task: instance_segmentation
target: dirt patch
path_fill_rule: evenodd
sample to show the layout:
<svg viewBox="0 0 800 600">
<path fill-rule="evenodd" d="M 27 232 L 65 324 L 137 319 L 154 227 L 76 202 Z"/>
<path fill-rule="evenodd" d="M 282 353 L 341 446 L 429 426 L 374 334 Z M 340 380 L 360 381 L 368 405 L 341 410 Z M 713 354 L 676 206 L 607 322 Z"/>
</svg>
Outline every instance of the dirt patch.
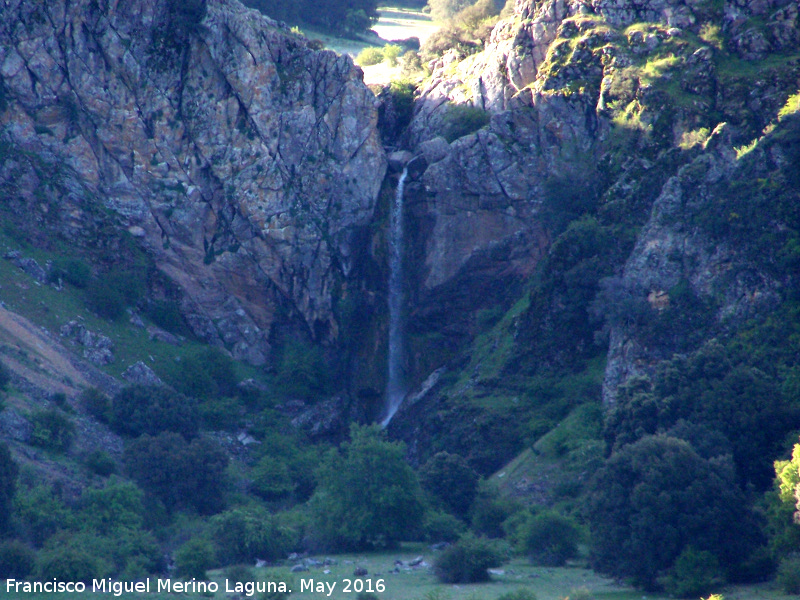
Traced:
<svg viewBox="0 0 800 600">
<path fill-rule="evenodd" d="M 89 385 L 83 375 L 73 365 L 67 350 L 47 331 L 37 327 L 22 316 L 0 306 L 0 352 L 4 364 L 18 377 L 49 394 L 60 392 L 70 396 L 75 395 L 80 389 Z"/>
</svg>

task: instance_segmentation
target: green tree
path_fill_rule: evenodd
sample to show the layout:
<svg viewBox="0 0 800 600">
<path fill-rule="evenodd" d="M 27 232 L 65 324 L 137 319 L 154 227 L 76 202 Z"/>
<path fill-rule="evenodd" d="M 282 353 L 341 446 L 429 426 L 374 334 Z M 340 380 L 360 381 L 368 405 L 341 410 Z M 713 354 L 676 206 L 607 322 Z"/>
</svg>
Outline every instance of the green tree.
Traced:
<svg viewBox="0 0 800 600">
<path fill-rule="evenodd" d="M 776 481 L 779 491 L 779 496 L 782 503 L 794 505 L 795 509 L 796 520 L 800 521 L 800 444 L 795 444 L 793 450 L 791 459 L 786 461 L 775 461 L 774 466 L 777 478 Z"/>
<path fill-rule="evenodd" d="M 5 534 L 9 528 L 12 503 L 16 487 L 16 483 L 18 472 L 18 468 L 6 444 L 0 444 L 0 535 Z"/>
<path fill-rule="evenodd" d="M 215 555 L 213 546 L 210 541 L 203 538 L 192 538 L 178 549 L 175 554 L 175 559 L 177 574 L 185 579 L 194 578 L 198 580 L 207 580 L 207 570 L 215 566 Z"/>
<path fill-rule="evenodd" d="M 404 445 L 387 441 L 383 431 L 377 426 L 360 427 L 354 424 L 350 431 L 350 442 L 343 444 L 340 450 L 333 450 L 327 454 L 319 468 L 317 490 L 311 501 L 314 523 L 325 544 L 332 548 L 347 550 L 394 546 L 398 541 L 412 534 L 419 527 L 424 511 L 419 483 L 416 475 L 404 458 Z"/>
<path fill-rule="evenodd" d="M 241 564 L 251 562 L 257 558 L 272 561 L 282 557 L 294 550 L 298 540 L 297 532 L 291 527 L 287 526 L 280 521 L 278 516 L 269 514 L 263 507 L 238 507 L 215 516 L 210 521 L 211 536 L 217 547 L 217 556 L 222 564 Z"/>
<path fill-rule="evenodd" d="M 451 512 L 463 518 L 467 516 L 477 493 L 480 477 L 462 456 L 445 452 L 440 452 L 431 457 L 420 469 L 419 474 L 421 486 Z"/>
<path fill-rule="evenodd" d="M 587 503 L 587 516 L 593 541 L 592 562 L 596 570 L 617 577 L 629 577 L 638 585 L 648 589 L 655 589 L 657 575 L 670 569 L 679 555 L 691 544 L 697 551 L 711 553 L 732 573 L 744 562 L 760 540 L 756 523 L 737 484 L 729 457 L 701 458 L 686 441 L 661 435 L 646 437 L 621 449 L 612 455 L 594 479 Z"/>
<path fill-rule="evenodd" d="M 439 580 L 445 583 L 475 583 L 489 581 L 488 569 L 501 566 L 505 558 L 497 541 L 466 536 L 440 554 L 434 562 L 434 572 Z"/>
<path fill-rule="evenodd" d="M 225 472 L 228 462 L 227 455 L 216 445 L 203 439 L 195 439 L 189 444 L 179 434 L 164 432 L 154 437 L 144 434 L 125 449 L 124 461 L 131 477 L 146 491 L 161 501 L 168 510 L 190 506 L 202 514 L 212 514 L 219 511 L 224 505 Z"/>
<path fill-rule="evenodd" d="M 553 511 L 545 511 L 531 517 L 526 523 L 522 525 L 522 530 L 519 534 L 524 551 L 535 564 L 547 566 L 561 566 L 569 559 L 573 558 L 577 555 L 580 533 L 574 522 L 570 519 Z"/>
<path fill-rule="evenodd" d="M 195 400 L 177 393 L 165 386 L 147 386 L 135 385 L 124 388 L 114 397 L 111 409 L 111 426 L 117 433 L 134 436 L 145 433 L 153 435 L 166 431 L 178 433 L 189 439 L 198 433 L 199 415 Z"/>
<path fill-rule="evenodd" d="M 472 5 L 474 0 L 428 0 L 428 5 L 432 18 L 437 21 L 445 21 L 453 17 L 459 12 Z"/>
<path fill-rule="evenodd" d="M 41 447 L 59 452 L 66 452 L 71 445 L 75 434 L 75 425 L 59 409 L 52 409 L 36 410 L 31 416 L 33 427 L 31 435 L 31 443 Z"/>
</svg>

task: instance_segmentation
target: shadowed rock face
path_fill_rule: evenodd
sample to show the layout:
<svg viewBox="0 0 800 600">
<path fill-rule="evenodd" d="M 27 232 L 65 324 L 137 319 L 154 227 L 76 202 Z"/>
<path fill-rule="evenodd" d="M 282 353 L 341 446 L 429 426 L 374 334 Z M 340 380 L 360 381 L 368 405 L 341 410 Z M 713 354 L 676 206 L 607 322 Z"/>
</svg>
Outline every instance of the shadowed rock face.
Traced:
<svg viewBox="0 0 800 600">
<path fill-rule="evenodd" d="M 266 340 L 279 312 L 299 316 L 316 338 L 335 339 L 334 293 L 350 276 L 361 233 L 371 219 L 385 169 L 385 157 L 376 128 L 375 100 L 349 58 L 310 49 L 306 41 L 235 1 L 115 0 L 32 2 L 12 0 L 0 6 L 0 135 L 11 151 L 9 165 L 24 155 L 57 166 L 58 182 L 45 182 L 40 172 L 16 183 L 18 209 L 31 212 L 30 226 L 36 225 L 40 209 L 35 190 L 48 183 L 60 218 L 49 224 L 80 244 L 80 229 L 95 217 L 98 204 L 147 249 L 158 267 L 183 291 L 182 308 L 196 334 L 255 364 L 264 362 L 270 348 Z M 3 175 L 7 184 L 14 177 L 8 167 Z"/>
</svg>

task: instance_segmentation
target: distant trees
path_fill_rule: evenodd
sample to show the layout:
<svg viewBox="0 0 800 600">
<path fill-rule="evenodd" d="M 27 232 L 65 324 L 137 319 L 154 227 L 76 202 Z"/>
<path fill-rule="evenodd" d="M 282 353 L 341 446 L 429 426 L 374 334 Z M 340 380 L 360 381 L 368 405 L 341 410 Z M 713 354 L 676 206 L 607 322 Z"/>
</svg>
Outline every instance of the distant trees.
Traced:
<svg viewBox="0 0 800 600">
<path fill-rule="evenodd" d="M 333 450 L 326 455 L 318 471 L 318 488 L 311 501 L 314 523 L 323 543 L 332 548 L 350 550 L 381 547 L 390 547 L 411 534 L 420 526 L 424 510 L 421 498 L 421 489 L 416 475 L 404 458 L 403 444 L 388 442 L 383 431 L 376 426 L 364 427 L 352 425 L 350 442 L 343 444 L 341 450 Z"/>
<path fill-rule="evenodd" d="M 350 35 L 360 33 L 370 28 L 373 23 L 377 21 L 378 15 L 377 9 L 378 5 L 378 0 L 299 0 L 295 2 L 287 2 L 283 0 L 248 0 L 244 3 L 251 8 L 255 8 L 275 19 L 290 22 L 303 22 L 329 32 L 340 35 Z"/>
<path fill-rule="evenodd" d="M 202 514 L 213 514 L 223 508 L 224 472 L 228 463 L 227 455 L 215 445 L 203 439 L 195 439 L 189 444 L 178 433 L 164 432 L 154 437 L 145 434 L 126 447 L 124 459 L 129 474 L 145 491 L 161 501 L 168 510 L 190 507 Z"/>
<path fill-rule="evenodd" d="M 149 386 L 133 385 L 125 388 L 114 397 L 111 409 L 111 426 L 117 433 L 134 436 L 145 434 L 155 435 L 165 431 L 169 431 L 182 434 L 186 439 L 196 435 L 199 425 L 199 416 L 195 401 L 164 386 Z"/>
</svg>

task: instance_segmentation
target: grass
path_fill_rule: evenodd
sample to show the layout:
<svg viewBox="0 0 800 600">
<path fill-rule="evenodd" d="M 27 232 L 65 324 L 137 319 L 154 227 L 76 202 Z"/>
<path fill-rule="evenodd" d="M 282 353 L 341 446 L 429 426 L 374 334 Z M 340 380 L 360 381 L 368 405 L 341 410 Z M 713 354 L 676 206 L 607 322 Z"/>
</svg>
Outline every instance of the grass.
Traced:
<svg viewBox="0 0 800 600">
<path fill-rule="evenodd" d="M 87 309 L 83 297 L 85 292 L 66 285 L 60 291 L 49 284 L 39 284 L 8 260 L 0 259 L 0 297 L 8 309 L 19 314 L 39 326 L 45 328 L 57 337 L 61 326 L 81 316 L 86 327 L 91 330 L 108 336 L 115 344 L 115 361 L 101 369 L 116 378 L 129 366 L 138 361 L 146 362 L 158 374 L 160 365 L 168 365 L 189 356 L 193 356 L 208 346 L 200 341 L 188 339 L 179 347 L 155 340 L 150 340 L 146 330 L 129 324 L 127 314 L 115 321 L 101 318 Z M 0 256 L 13 249 L 22 249 L 23 256 L 35 258 L 43 267 L 47 259 L 54 260 L 59 255 L 27 247 L 0 233 Z M 236 363 L 241 377 L 254 377 L 254 370 L 247 366 Z"/>
<path fill-rule="evenodd" d="M 311 567 L 307 572 L 290 573 L 291 565 L 252 569 L 255 581 L 285 582 L 294 600 L 311 600 L 316 597 L 332 600 L 352 600 L 358 596 L 352 584 L 360 578 L 366 587 L 370 579 L 374 587 L 382 579 L 386 591 L 376 594 L 378 598 L 389 600 L 494 600 L 503 594 L 523 588 L 531 590 L 539 600 L 562 600 L 581 588 L 587 589 L 594 600 L 666 600 L 667 596 L 639 591 L 620 585 L 585 568 L 554 568 L 535 567 L 518 557 L 505 565 L 488 583 L 467 585 L 447 585 L 438 583 L 429 567 L 411 568 L 401 567 L 397 573 L 392 573 L 397 559 L 407 562 L 417 556 L 422 556 L 427 564 L 433 561 L 435 554 L 422 544 L 404 544 L 399 550 L 369 554 L 349 554 L 335 557 L 337 565 Z M 726 600 L 787 600 L 791 598 L 766 585 L 732 587 L 721 590 Z M 206 598 L 223 599 L 231 596 L 225 590 L 225 571 L 212 571 L 209 575 L 220 587 L 216 594 L 205 595 L 194 593 L 180 594 L 188 600 Z M 106 600 L 111 594 L 92 593 L 90 583 L 86 593 L 58 594 L 63 600 Z M 156 579 L 151 579 L 150 592 L 124 595 L 145 600 L 164 600 L 174 598 L 175 594 L 155 593 Z M 13 600 L 48 600 L 55 595 L 7 592 L 3 581 L 3 597 Z M 313 580 L 314 584 L 336 584 L 331 594 L 309 591 L 299 592 L 301 580 Z M 359 578 L 352 576 L 356 567 L 367 568 L 368 574 Z M 343 589 L 349 579 L 352 592 L 346 593 Z"/>
</svg>

